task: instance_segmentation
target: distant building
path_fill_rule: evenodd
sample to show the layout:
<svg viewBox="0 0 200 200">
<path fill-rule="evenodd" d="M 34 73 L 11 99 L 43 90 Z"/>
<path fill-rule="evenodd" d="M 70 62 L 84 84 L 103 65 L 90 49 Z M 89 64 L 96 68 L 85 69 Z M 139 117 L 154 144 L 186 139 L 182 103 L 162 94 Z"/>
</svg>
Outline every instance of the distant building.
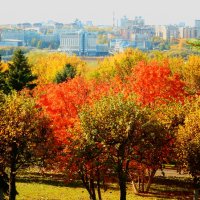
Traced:
<svg viewBox="0 0 200 200">
<path fill-rule="evenodd" d="M 131 47 L 131 42 L 127 40 L 121 39 L 112 39 L 114 40 L 110 40 L 109 45 L 109 51 L 114 53 L 115 52 L 123 52 L 124 50 L 125 49 L 129 47 Z"/>
<path fill-rule="evenodd" d="M 145 25 L 145 21 L 144 20 L 141 16 L 137 17 L 134 17 L 136 18 L 132 20 L 128 19 L 125 15 L 121 20 L 121 28 L 131 29 L 135 26 L 143 26 Z"/>
<path fill-rule="evenodd" d="M 84 32 L 83 41 L 84 39 L 83 45 L 84 43 L 84 53 L 85 55 L 94 56 L 96 55 L 97 38 L 97 34 L 92 32 Z"/>
<path fill-rule="evenodd" d="M 42 27 L 42 23 L 34 23 L 33 26 L 35 28 L 41 28 Z"/>
<path fill-rule="evenodd" d="M 81 31 L 71 31 L 73 32 L 69 32 L 61 33 L 60 38 L 60 50 L 63 51 L 73 54 L 80 55 L 80 56 L 84 54 L 84 45 L 83 32 Z"/>
<path fill-rule="evenodd" d="M 60 50 L 63 51 L 73 54 L 76 54 L 80 56 L 95 56 L 96 54 L 97 36 L 97 34 L 95 33 L 83 31 L 69 31 L 60 35 Z"/>
<path fill-rule="evenodd" d="M 180 39 L 181 38 L 185 38 L 186 39 L 193 38 L 197 38 L 197 29 L 194 27 L 181 27 L 183 28 L 179 28 Z"/>
<path fill-rule="evenodd" d="M 96 47 L 96 56 L 107 56 L 109 53 L 108 45 L 106 44 L 98 44 Z"/>
<path fill-rule="evenodd" d="M 197 38 L 200 38 L 200 20 L 195 20 L 195 27 L 197 31 Z"/>
<path fill-rule="evenodd" d="M 171 40 L 180 38 L 179 37 L 179 27 L 177 26 L 172 25 L 166 26 L 165 26 L 161 25 L 163 26 L 157 26 L 155 31 L 155 35 L 158 37 L 161 37 L 162 39 L 170 41 Z"/>
<path fill-rule="evenodd" d="M 25 31 L 20 29 L 6 29 L 2 31 L 2 40 L 20 40 L 24 42 Z"/>
<path fill-rule="evenodd" d="M 62 29 L 64 25 L 65 24 L 61 23 L 55 22 L 55 29 Z"/>
<path fill-rule="evenodd" d="M 54 34 L 40 34 L 39 37 L 40 40 L 46 42 L 53 42 L 59 40 L 58 35 Z"/>
<path fill-rule="evenodd" d="M 93 22 L 91 21 L 86 21 L 86 26 L 93 26 Z"/>
<path fill-rule="evenodd" d="M 0 41 L 0 46 L 3 47 L 18 47 L 23 46 L 23 41 L 21 40 L 3 40 L 5 41 Z"/>
<path fill-rule="evenodd" d="M 17 24 L 17 27 L 21 29 L 31 28 L 32 26 L 32 24 L 30 23 L 19 23 L 21 24 Z"/>
</svg>

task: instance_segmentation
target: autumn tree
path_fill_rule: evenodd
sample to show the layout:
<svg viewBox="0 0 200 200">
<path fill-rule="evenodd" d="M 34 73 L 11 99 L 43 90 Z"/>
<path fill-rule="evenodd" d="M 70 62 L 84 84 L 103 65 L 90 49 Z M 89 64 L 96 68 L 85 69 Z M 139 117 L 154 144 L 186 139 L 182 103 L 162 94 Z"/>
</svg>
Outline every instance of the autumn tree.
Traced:
<svg viewBox="0 0 200 200">
<path fill-rule="evenodd" d="M 199 92 L 200 88 L 200 68 L 199 70 L 200 64 L 200 56 L 195 55 L 191 55 L 185 63 L 185 64 L 182 71 L 183 71 L 183 76 L 184 80 L 186 83 L 187 89 L 190 94 L 194 94 Z"/>
<path fill-rule="evenodd" d="M 137 107 L 134 103 L 122 99 L 124 98 L 119 96 L 117 97 L 106 97 L 98 101 L 91 107 L 87 107 L 82 111 L 80 115 L 81 121 L 81 125 L 84 133 L 89 140 L 99 143 L 104 147 L 104 155 L 107 154 L 112 165 L 112 169 L 116 174 L 118 178 L 120 190 L 120 200 L 126 200 L 126 184 L 128 175 L 130 159 L 133 153 L 133 147 L 138 144 L 138 141 L 140 137 L 140 130 L 141 126 L 140 117 L 141 117 Z"/>
<path fill-rule="evenodd" d="M 26 167 L 35 162 L 40 160 L 43 155 L 43 151 L 45 151 L 45 143 L 47 139 L 50 140 L 51 136 L 47 118 L 43 117 L 35 105 L 34 100 L 26 95 L 14 93 L 4 97 L 4 100 L 0 107 L 0 148 L 1 152 L 0 157 L 0 164 L 2 164 L 9 169 L 9 200 L 15 200 L 17 192 L 16 191 L 16 174 L 19 168 Z M 48 152 L 44 152 L 44 156 L 45 154 Z"/>
<path fill-rule="evenodd" d="M 107 81 L 112 79 L 113 77 L 118 76 L 122 79 L 123 79 L 128 75 L 129 75 L 132 70 L 139 62 L 148 60 L 147 59 L 147 55 L 140 51 L 129 48 L 130 49 L 126 49 L 125 52 L 121 53 L 119 53 L 111 57 L 106 58 L 101 62 L 99 64 L 98 68 L 93 73 L 93 77 L 97 78 L 95 79 L 105 80 Z"/>
<path fill-rule="evenodd" d="M 185 95 L 184 86 L 185 86 L 184 82 L 180 80 L 180 78 L 178 74 L 174 74 L 172 75 L 169 67 L 167 62 L 165 62 L 161 65 L 155 62 L 154 62 L 147 64 L 144 62 L 142 62 L 136 66 L 133 70 L 131 75 L 127 77 L 128 81 L 127 87 L 127 91 L 131 92 L 135 92 L 138 98 L 138 101 L 143 105 L 151 105 L 156 104 L 165 103 L 169 101 L 183 101 Z"/>
<path fill-rule="evenodd" d="M 3 82 L 5 82 L 4 75 L 4 74 L 2 70 L 1 63 L 2 65 L 1 60 L 1 54 L 0 56 L 0 90 L 3 90 L 3 87 L 5 83 Z"/>
<path fill-rule="evenodd" d="M 37 82 L 41 84 L 46 84 L 55 82 L 56 76 L 59 73 L 63 74 L 66 65 L 71 65 L 76 72 L 76 75 L 83 75 L 85 72 L 85 62 L 76 56 L 69 56 L 64 53 L 52 53 L 37 51 L 39 52 L 30 52 L 28 55 L 28 60 L 31 66 L 33 73 L 34 74 L 38 77 Z"/>
<path fill-rule="evenodd" d="M 80 131 L 79 124 L 79 119 L 78 114 L 81 107 L 87 103 L 91 102 L 89 95 L 90 92 L 88 83 L 82 77 L 77 77 L 69 81 L 57 84 L 51 84 L 41 87 L 36 90 L 36 94 L 39 94 L 38 102 L 38 106 L 44 109 L 45 113 L 48 115 L 51 120 L 51 125 L 53 129 L 53 133 L 55 137 L 54 145 L 59 147 L 56 152 L 57 153 L 57 157 L 48 160 L 47 165 L 50 167 L 63 172 L 67 175 L 67 179 L 71 179 L 73 180 L 77 179 L 82 180 L 84 186 L 87 190 L 90 196 L 90 198 L 94 200 L 96 197 L 94 190 L 94 181 L 96 181 L 97 165 L 95 164 L 97 160 L 96 159 L 98 156 L 98 147 L 94 145 L 87 141 Z"/>
<path fill-rule="evenodd" d="M 198 199 L 198 191 L 200 187 L 200 167 L 199 169 L 200 163 L 200 126 L 199 122 L 200 118 L 200 104 L 199 97 L 192 103 L 191 101 L 189 107 L 190 107 L 189 111 L 186 115 L 184 122 L 181 126 L 179 126 L 177 137 L 177 145 L 178 159 L 179 163 L 183 169 L 187 170 L 192 176 L 193 178 L 195 194 L 195 198 L 193 199 Z"/>
</svg>

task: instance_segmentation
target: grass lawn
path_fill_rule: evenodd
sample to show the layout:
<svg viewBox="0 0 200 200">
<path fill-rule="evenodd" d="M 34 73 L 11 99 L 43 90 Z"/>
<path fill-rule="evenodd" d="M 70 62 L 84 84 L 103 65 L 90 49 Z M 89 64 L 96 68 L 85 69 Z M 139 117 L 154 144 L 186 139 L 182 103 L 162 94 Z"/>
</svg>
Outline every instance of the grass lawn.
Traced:
<svg viewBox="0 0 200 200">
<path fill-rule="evenodd" d="M 22 174 L 18 177 L 17 186 L 17 191 L 20 193 L 17 196 L 17 200 L 89 200 L 88 192 L 82 186 L 80 182 L 68 185 L 63 182 L 61 175 L 47 174 L 44 176 L 42 176 L 38 173 L 34 172 L 27 172 Z M 149 200 L 164 199 L 169 199 L 173 200 L 177 199 L 192 199 L 192 194 L 191 183 L 190 179 L 186 178 L 178 178 L 172 177 L 166 178 L 160 177 L 156 177 L 149 193 L 140 195 L 134 195 L 132 189 L 131 185 L 128 184 L 127 196 L 127 200 L 141 200 L 145 199 Z M 117 184 L 112 184 L 106 192 L 102 191 L 103 200 L 119 200 L 119 189 Z"/>
</svg>

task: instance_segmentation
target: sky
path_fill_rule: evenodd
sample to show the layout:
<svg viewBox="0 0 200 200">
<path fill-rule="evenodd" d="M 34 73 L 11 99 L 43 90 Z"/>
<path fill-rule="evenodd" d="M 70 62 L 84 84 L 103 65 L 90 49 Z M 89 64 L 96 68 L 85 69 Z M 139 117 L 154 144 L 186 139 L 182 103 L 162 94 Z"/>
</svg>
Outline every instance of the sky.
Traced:
<svg viewBox="0 0 200 200">
<path fill-rule="evenodd" d="M 89 21 L 93 21 L 94 25 L 113 25 L 113 11 L 115 14 L 115 18 L 120 24 L 120 18 L 126 15 L 129 19 L 133 19 L 136 16 L 142 16 L 145 20 L 145 24 L 152 25 L 177 24 L 180 22 L 184 22 L 188 25 L 193 26 L 195 19 L 200 19 L 200 0 L 0 0 L 0 24 L 11 24 L 27 22 L 47 22 L 48 20 L 59 21 L 57 22 L 68 23 L 73 22 L 77 18 L 84 22 Z"/>
</svg>

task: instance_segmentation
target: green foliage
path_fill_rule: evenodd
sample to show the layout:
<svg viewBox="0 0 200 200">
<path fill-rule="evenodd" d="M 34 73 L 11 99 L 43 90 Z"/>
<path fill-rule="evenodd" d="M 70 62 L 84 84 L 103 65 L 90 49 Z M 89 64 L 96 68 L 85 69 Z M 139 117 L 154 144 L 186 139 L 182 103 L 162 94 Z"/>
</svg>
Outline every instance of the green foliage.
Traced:
<svg viewBox="0 0 200 200">
<path fill-rule="evenodd" d="M 196 49 L 200 50 L 200 40 L 198 39 L 191 39 L 187 41 L 187 44 L 191 45 L 190 46 L 195 48 Z"/>
<path fill-rule="evenodd" d="M 137 111 L 136 107 L 133 102 L 126 101 L 120 96 L 116 97 L 106 97 L 98 102 L 96 102 L 92 108 L 87 107 L 82 111 L 80 115 L 81 123 L 83 131 L 88 139 L 96 141 L 101 142 L 107 145 L 112 144 L 119 144 L 128 138 L 129 134 L 134 130 L 135 121 L 137 117 Z"/>
<path fill-rule="evenodd" d="M 19 91 L 23 89 L 23 88 L 27 88 L 32 89 L 36 86 L 33 82 L 36 78 L 32 73 L 29 65 L 26 58 L 23 54 L 23 52 L 19 49 L 15 51 L 13 56 L 12 59 L 12 63 L 9 63 L 9 69 L 4 72 L 5 86 L 3 89 L 6 94 L 7 92 L 7 94 L 14 90 Z"/>
<path fill-rule="evenodd" d="M 76 68 L 74 67 L 70 64 L 66 64 L 63 70 L 57 73 L 55 78 L 55 82 L 58 83 L 65 82 L 63 81 L 68 81 L 70 79 L 74 78 L 76 75 Z"/>
</svg>

